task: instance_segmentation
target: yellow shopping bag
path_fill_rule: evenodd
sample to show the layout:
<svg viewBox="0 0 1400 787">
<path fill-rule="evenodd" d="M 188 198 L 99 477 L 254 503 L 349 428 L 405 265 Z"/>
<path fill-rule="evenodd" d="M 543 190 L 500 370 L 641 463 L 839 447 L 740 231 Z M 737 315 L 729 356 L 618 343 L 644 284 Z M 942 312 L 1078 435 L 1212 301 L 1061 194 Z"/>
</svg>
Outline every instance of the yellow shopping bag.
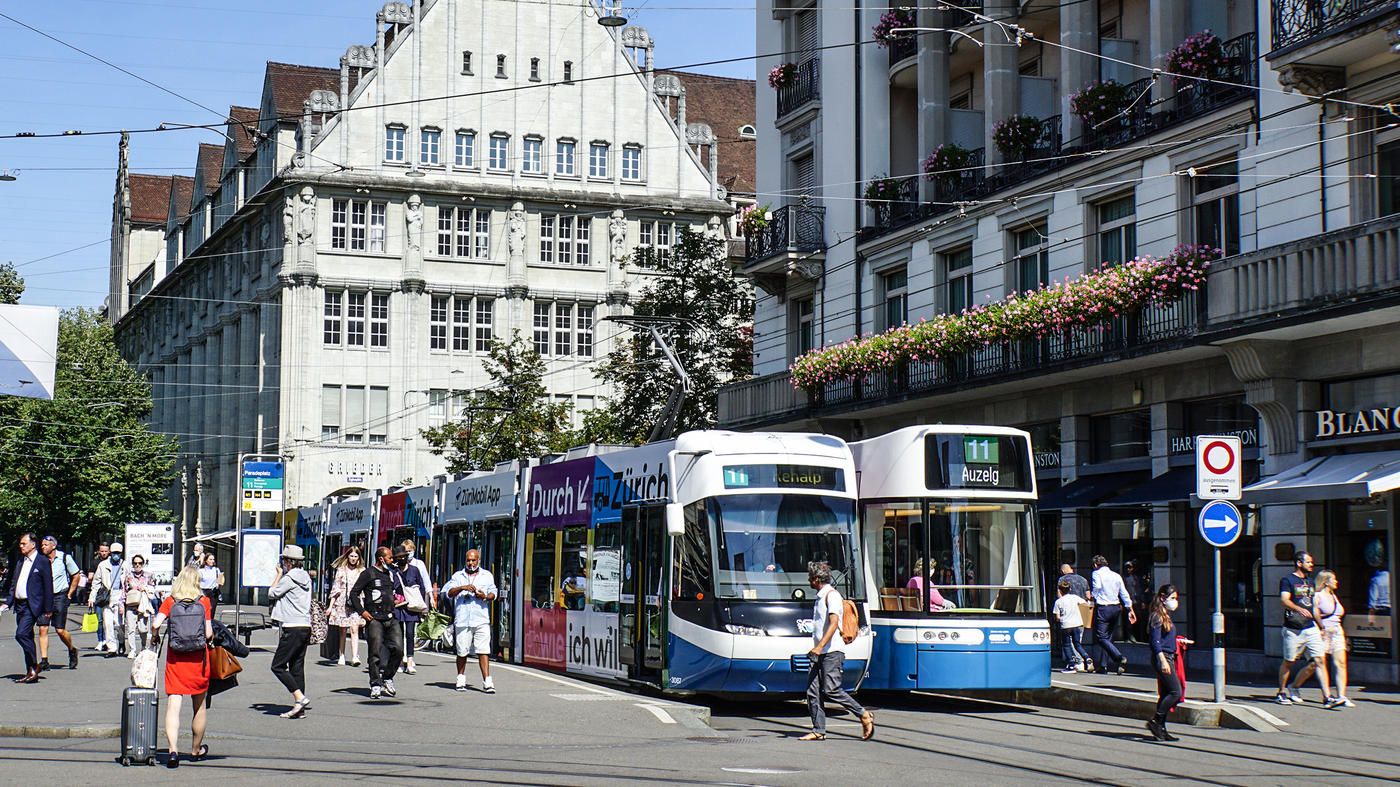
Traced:
<svg viewBox="0 0 1400 787">
<path fill-rule="evenodd" d="M 98 631 L 98 617 L 95 612 L 88 612 L 83 615 L 81 632 L 86 633 L 92 633 Z"/>
</svg>

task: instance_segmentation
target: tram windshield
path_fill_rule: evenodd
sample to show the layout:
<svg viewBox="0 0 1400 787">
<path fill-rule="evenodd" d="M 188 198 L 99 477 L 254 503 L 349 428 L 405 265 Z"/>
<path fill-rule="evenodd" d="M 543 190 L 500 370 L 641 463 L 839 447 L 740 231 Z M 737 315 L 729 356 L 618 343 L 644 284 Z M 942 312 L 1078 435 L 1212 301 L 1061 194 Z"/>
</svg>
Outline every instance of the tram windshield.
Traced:
<svg viewBox="0 0 1400 787">
<path fill-rule="evenodd" d="M 864 590 L 860 575 L 859 547 L 855 534 L 855 500 L 830 496 L 774 493 L 730 495 L 708 498 L 705 507 L 711 530 L 715 534 L 718 569 L 716 591 L 723 598 L 771 600 L 793 600 L 795 589 L 803 591 L 796 598 L 812 598 L 807 569 L 809 561 L 823 560 L 831 564 L 834 587 L 848 598 L 864 598 Z"/>
<path fill-rule="evenodd" d="M 1034 511 L 1032 505 L 975 500 L 957 501 L 913 501 L 866 503 L 864 521 L 871 536 L 872 564 L 879 589 L 879 610 L 886 612 L 1041 615 L 1044 611 L 1039 579 Z"/>
</svg>

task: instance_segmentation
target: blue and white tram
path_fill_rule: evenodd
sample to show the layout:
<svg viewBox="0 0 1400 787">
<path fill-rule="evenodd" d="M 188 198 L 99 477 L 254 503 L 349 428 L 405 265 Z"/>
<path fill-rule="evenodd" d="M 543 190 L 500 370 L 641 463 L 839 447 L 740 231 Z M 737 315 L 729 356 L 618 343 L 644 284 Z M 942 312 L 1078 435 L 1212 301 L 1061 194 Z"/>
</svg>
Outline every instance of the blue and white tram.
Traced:
<svg viewBox="0 0 1400 787">
<path fill-rule="evenodd" d="M 805 689 L 814 595 L 807 581 L 808 561 L 828 560 L 840 592 L 858 600 L 865 595 L 856 524 L 855 470 L 847 444 L 825 435 L 710 432 L 688 432 L 671 441 L 531 466 L 523 491 L 521 552 L 524 662 L 549 668 L 652 685 L 670 692 L 723 694 L 798 693 Z M 864 672 L 871 648 L 868 633 L 847 647 L 846 683 L 855 686 Z"/>
<path fill-rule="evenodd" d="M 870 591 L 869 618 L 875 637 L 865 688 L 882 690 L 1048 688 L 1051 639 L 1040 586 L 1035 483 L 1029 434 L 1002 426 L 913 426 L 850 445 L 858 473 L 864 550 Z"/>
</svg>

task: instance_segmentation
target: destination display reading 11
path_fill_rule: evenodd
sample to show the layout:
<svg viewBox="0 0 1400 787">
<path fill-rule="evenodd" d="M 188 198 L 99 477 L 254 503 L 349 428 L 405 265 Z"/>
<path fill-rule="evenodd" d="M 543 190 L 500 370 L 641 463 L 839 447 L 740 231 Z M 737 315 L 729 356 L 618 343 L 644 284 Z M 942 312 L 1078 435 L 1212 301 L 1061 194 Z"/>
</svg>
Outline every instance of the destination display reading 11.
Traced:
<svg viewBox="0 0 1400 787">
<path fill-rule="evenodd" d="M 1030 473 L 1028 447 L 1025 441 L 1009 435 L 946 435 L 929 435 L 926 439 L 926 485 L 930 490 L 949 489 L 998 489 L 1030 491 Z"/>
<path fill-rule="evenodd" d="M 845 491 L 844 473 L 840 468 L 802 465 L 733 465 L 723 467 L 725 489 L 769 488 L 800 488 L 839 491 Z"/>
</svg>

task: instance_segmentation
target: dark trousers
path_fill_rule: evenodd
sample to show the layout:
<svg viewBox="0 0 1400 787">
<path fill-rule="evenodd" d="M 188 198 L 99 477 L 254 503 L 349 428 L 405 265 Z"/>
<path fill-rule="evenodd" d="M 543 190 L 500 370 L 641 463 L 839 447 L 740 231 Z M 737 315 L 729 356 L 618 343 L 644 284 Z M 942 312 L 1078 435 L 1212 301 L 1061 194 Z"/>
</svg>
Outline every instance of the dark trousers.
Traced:
<svg viewBox="0 0 1400 787">
<path fill-rule="evenodd" d="M 1062 654 L 1066 666 L 1072 666 L 1086 660 L 1088 655 L 1082 646 L 1083 626 L 1061 629 L 1062 641 Z"/>
<path fill-rule="evenodd" d="M 364 629 L 368 647 L 368 667 L 371 686 L 383 686 L 385 679 L 392 680 L 401 665 L 404 652 L 402 636 L 403 632 L 400 622 L 392 619 L 383 621 L 375 619 L 367 622 Z"/>
<path fill-rule="evenodd" d="M 38 669 L 38 659 L 34 632 L 34 628 L 40 619 L 32 611 L 27 600 L 17 600 L 14 609 L 16 620 L 16 628 L 15 639 L 22 649 L 24 656 L 26 671 Z"/>
<path fill-rule="evenodd" d="M 212 614 L 217 611 L 217 607 L 221 597 L 221 590 L 218 588 L 213 588 L 211 589 L 204 589 L 202 592 L 204 596 L 208 599 Z"/>
<path fill-rule="evenodd" d="M 415 640 L 417 623 L 405 621 L 402 624 L 402 633 L 406 658 L 412 659 L 415 651 Z"/>
<path fill-rule="evenodd" d="M 1175 658 L 1169 657 L 1168 661 L 1170 669 L 1168 673 L 1161 672 L 1159 661 L 1154 655 L 1153 662 L 1153 668 L 1156 672 L 1159 700 L 1157 704 L 1155 717 L 1157 721 L 1165 721 L 1167 714 L 1182 700 L 1184 692 L 1176 672 Z"/>
<path fill-rule="evenodd" d="M 291 693 L 298 691 L 305 693 L 306 687 L 304 673 L 305 656 L 310 637 L 310 627 L 289 628 L 285 627 L 281 629 L 277 647 L 271 666 L 272 673 L 284 686 Z"/>
<path fill-rule="evenodd" d="M 839 705 L 858 717 L 864 716 L 865 709 L 843 689 L 842 683 L 844 660 L 844 652 L 828 652 L 812 660 L 809 672 L 806 696 L 814 732 L 821 734 L 826 733 L 826 717 L 824 702 L 829 700 Z"/>
<path fill-rule="evenodd" d="M 99 648 L 105 644 L 105 630 L 104 621 L 105 609 L 101 606 L 94 606 L 93 610 L 96 616 L 97 620 L 96 640 Z"/>
<path fill-rule="evenodd" d="M 1094 628 L 1096 641 L 1100 656 L 1098 664 L 1100 670 L 1113 670 L 1124 661 L 1124 657 L 1113 641 L 1113 633 L 1116 627 L 1116 623 L 1121 611 L 1121 605 L 1096 605 L 1094 611 Z"/>
</svg>

